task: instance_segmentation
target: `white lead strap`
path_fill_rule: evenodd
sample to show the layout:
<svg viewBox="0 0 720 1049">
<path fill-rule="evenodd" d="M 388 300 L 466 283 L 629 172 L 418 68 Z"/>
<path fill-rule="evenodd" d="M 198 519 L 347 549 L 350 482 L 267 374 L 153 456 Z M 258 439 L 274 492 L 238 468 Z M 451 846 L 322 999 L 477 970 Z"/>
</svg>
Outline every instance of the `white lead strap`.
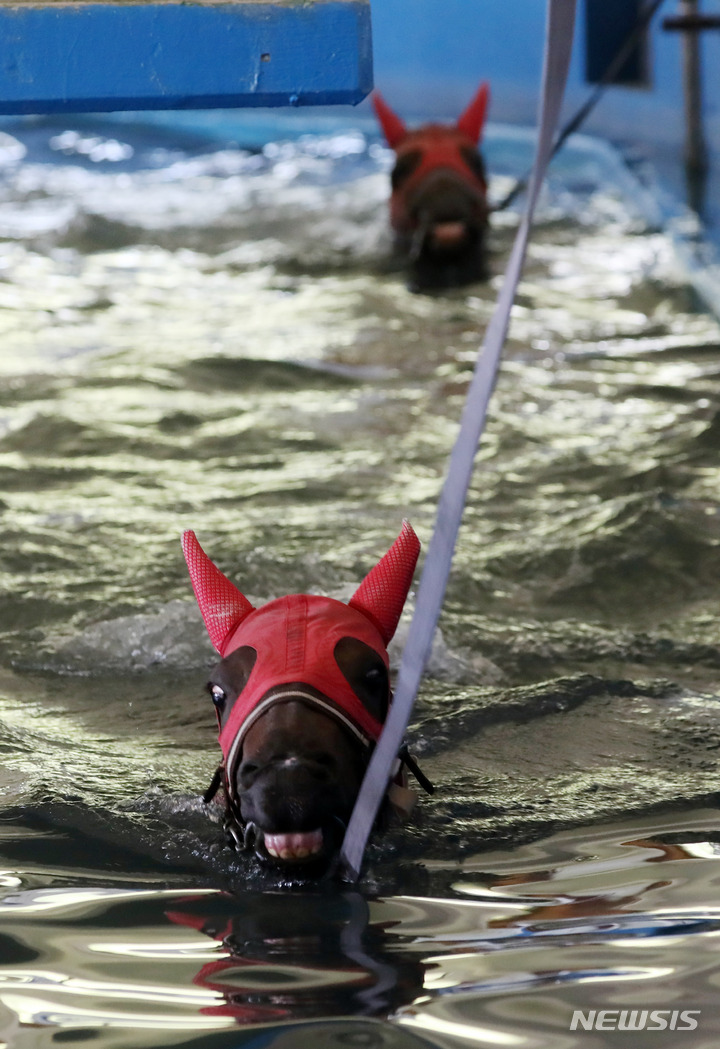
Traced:
<svg viewBox="0 0 720 1049">
<path fill-rule="evenodd" d="M 465 402 L 459 433 L 450 457 L 447 475 L 439 501 L 436 522 L 418 589 L 416 605 L 403 654 L 393 700 L 384 728 L 370 761 L 343 842 L 339 864 L 340 874 L 350 882 L 358 879 L 364 852 L 406 731 L 439 618 L 476 453 L 482 433 L 509 323 L 511 310 L 524 261 L 534 210 L 552 151 L 572 50 L 576 0 L 547 0 L 545 44 L 536 154 L 525 210 L 506 269 L 503 284 L 474 371 Z"/>
</svg>

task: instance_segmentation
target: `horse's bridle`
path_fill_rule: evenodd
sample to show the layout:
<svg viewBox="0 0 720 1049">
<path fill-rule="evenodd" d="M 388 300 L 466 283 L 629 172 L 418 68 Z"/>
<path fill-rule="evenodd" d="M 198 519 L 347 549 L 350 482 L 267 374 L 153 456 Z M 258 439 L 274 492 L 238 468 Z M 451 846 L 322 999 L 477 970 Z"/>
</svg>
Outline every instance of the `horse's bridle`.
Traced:
<svg viewBox="0 0 720 1049">
<path fill-rule="evenodd" d="M 254 825 L 242 817 L 240 796 L 236 789 L 236 769 L 241 757 L 243 737 L 249 729 L 270 707 L 283 702 L 299 701 L 319 710 L 336 721 L 366 749 L 368 761 L 376 741 L 365 732 L 336 704 L 314 691 L 295 688 L 279 688 L 270 692 L 253 710 L 241 725 L 226 758 L 217 767 L 203 798 L 204 804 L 211 804 L 222 786 L 225 799 L 225 812 L 223 820 L 223 830 L 228 844 L 238 851 L 249 851 L 253 848 L 255 830 Z M 386 798 L 395 811 L 405 816 L 409 815 L 416 795 L 407 786 L 407 771 L 411 772 L 422 788 L 429 794 L 434 793 L 434 786 L 422 772 L 404 743 L 398 754 L 397 765 L 387 789 Z M 344 830 L 346 826 L 336 817 Z"/>
</svg>

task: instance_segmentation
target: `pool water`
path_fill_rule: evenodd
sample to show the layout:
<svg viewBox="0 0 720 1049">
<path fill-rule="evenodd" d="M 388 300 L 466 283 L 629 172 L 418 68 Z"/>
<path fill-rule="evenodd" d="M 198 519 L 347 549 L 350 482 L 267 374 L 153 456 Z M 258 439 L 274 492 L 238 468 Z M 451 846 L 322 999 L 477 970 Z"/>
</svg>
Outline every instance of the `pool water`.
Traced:
<svg viewBox="0 0 720 1049">
<path fill-rule="evenodd" d="M 213 654 L 190 590 L 178 536 L 190 526 L 219 566 L 256 602 L 298 590 L 348 598 L 409 517 L 426 548 L 467 385 L 520 214 L 510 209 L 492 217 L 489 282 L 438 296 L 412 295 L 393 256 L 385 218 L 390 157 L 372 130 L 348 125 L 258 141 L 240 115 L 208 130 L 96 119 L 8 121 L 0 145 L 0 574 L 4 598 L 0 610 L 0 1041 L 16 1049 L 85 1042 L 108 1047 L 411 1046 L 621 1047 L 636 1046 L 716 1046 L 718 789 L 720 325 L 697 299 L 652 201 L 604 144 L 577 138 L 556 161 L 543 197 L 468 503 L 438 635 L 409 733 L 413 749 L 437 789 L 408 823 L 372 840 L 360 885 L 287 883 L 226 848 L 216 814 L 200 800 L 217 762 L 214 716 L 203 686 Z M 532 134 L 495 126 L 486 146 L 493 199 L 501 198 L 532 158 Z M 390 652 L 397 665 L 408 613 Z"/>
</svg>

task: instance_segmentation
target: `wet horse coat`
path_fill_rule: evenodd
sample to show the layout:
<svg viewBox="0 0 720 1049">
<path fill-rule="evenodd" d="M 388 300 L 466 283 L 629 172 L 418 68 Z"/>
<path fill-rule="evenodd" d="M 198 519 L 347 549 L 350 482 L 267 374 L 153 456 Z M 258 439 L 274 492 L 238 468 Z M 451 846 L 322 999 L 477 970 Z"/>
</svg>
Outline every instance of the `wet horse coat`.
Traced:
<svg viewBox="0 0 720 1049">
<path fill-rule="evenodd" d="M 256 609 L 209 559 L 191 531 L 183 535 L 183 548 L 196 596 L 211 640 L 223 659 L 212 671 L 208 687 L 216 707 L 223 760 L 223 779 L 230 820 L 261 858 L 287 864 L 327 861 L 336 852 L 356 798 L 372 745 L 379 737 L 390 701 L 388 644 L 395 631 L 408 592 L 419 551 L 419 541 L 406 522 L 394 545 L 371 571 L 347 604 L 317 595 L 295 594 L 282 597 Z"/>
<path fill-rule="evenodd" d="M 374 107 L 388 144 L 395 151 L 396 160 L 391 176 L 390 222 L 395 233 L 397 250 L 408 260 L 411 286 L 419 291 L 465 284 L 485 276 L 484 243 L 488 220 L 487 186 L 485 168 L 479 148 L 489 97 L 489 86 L 484 82 L 455 125 L 429 123 L 410 131 L 376 91 L 373 96 Z"/>
</svg>

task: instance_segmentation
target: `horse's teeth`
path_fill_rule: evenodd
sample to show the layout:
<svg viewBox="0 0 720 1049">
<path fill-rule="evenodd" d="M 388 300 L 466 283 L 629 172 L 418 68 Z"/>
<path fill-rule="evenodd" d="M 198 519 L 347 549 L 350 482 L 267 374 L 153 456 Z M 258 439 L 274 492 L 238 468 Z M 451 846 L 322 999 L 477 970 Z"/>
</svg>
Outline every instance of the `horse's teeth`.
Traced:
<svg viewBox="0 0 720 1049">
<path fill-rule="evenodd" d="M 272 857 L 284 860 L 304 859 L 321 851 L 323 843 L 322 831 L 318 829 L 311 832 L 298 832 L 286 834 L 266 834 L 264 840 L 266 851 Z"/>
</svg>

